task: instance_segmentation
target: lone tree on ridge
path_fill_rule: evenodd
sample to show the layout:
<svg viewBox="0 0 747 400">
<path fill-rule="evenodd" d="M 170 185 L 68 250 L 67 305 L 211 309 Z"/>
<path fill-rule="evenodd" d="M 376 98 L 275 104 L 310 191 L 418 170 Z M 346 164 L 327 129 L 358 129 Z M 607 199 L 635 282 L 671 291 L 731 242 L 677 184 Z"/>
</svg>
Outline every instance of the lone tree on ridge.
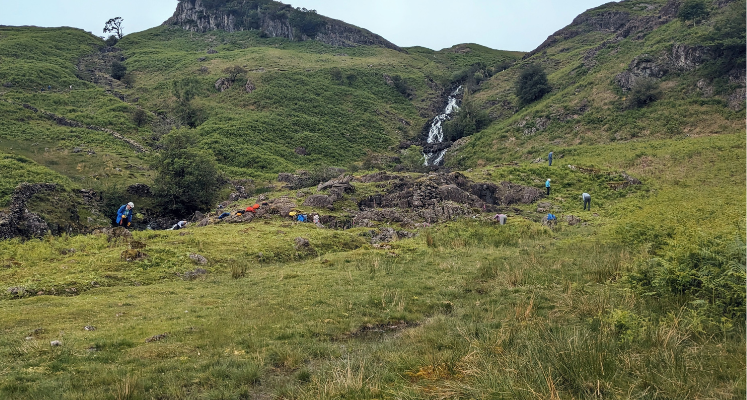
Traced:
<svg viewBox="0 0 747 400">
<path fill-rule="evenodd" d="M 120 17 L 115 17 L 107 21 L 103 30 L 104 33 L 111 33 L 109 32 L 115 33 L 118 39 L 121 39 L 123 36 L 123 31 L 122 26 L 123 19 Z"/>
</svg>

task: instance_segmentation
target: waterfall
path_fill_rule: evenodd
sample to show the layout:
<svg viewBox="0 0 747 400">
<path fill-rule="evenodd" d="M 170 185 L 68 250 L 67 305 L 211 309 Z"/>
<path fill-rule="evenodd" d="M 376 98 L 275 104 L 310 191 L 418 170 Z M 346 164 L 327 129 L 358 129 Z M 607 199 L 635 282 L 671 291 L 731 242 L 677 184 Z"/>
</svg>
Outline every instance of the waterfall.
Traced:
<svg viewBox="0 0 747 400">
<path fill-rule="evenodd" d="M 449 95 L 446 106 L 443 112 L 435 117 L 432 122 L 429 131 L 427 141 L 428 144 L 443 142 L 444 136 L 442 125 L 444 121 L 448 120 L 451 114 L 459 109 L 457 105 L 457 95 L 461 92 L 462 86 L 460 86 Z M 437 165 L 442 162 L 447 149 L 445 149 L 435 153 L 424 153 L 426 166 L 433 165 Z"/>
</svg>

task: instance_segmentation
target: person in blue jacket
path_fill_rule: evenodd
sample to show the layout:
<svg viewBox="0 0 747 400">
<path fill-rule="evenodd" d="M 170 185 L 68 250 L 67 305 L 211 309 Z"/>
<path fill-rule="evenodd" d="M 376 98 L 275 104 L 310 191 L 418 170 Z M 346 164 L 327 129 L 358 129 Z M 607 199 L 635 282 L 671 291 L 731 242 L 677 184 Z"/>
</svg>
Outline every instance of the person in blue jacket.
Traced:
<svg viewBox="0 0 747 400">
<path fill-rule="evenodd" d="M 550 186 L 551 179 L 548 178 L 546 181 L 545 185 L 547 193 L 547 197 L 548 196 L 550 195 L 551 185 Z"/>
<path fill-rule="evenodd" d="M 117 213 L 117 218 L 116 223 L 120 226 L 130 226 L 133 214 L 135 213 L 133 211 L 134 207 L 134 203 L 130 202 L 121 206 Z"/>
<path fill-rule="evenodd" d="M 552 165 L 553 157 L 553 153 L 551 150 L 548 155 L 548 159 L 549 165 L 550 166 Z"/>
</svg>

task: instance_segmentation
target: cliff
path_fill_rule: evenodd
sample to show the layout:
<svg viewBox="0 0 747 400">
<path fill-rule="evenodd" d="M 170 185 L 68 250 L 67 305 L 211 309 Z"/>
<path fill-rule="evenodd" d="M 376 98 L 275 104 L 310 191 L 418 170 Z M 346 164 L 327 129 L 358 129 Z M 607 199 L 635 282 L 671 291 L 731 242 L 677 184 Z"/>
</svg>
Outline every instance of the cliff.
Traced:
<svg viewBox="0 0 747 400">
<path fill-rule="evenodd" d="M 181 0 L 177 6 L 175 13 L 163 25 L 180 25 L 183 29 L 198 32 L 205 32 L 213 30 L 222 30 L 230 32 L 248 30 L 260 30 L 270 37 L 280 37 L 298 41 L 315 40 L 334 46 L 347 47 L 362 45 L 374 45 L 401 51 L 399 47 L 380 36 L 359 27 L 316 14 L 314 10 L 296 9 L 288 5 L 276 2 L 271 2 L 264 4 L 258 3 L 255 8 L 248 8 L 246 1 L 239 6 L 233 6 L 231 1 L 220 4 L 208 4 L 203 0 Z"/>
</svg>

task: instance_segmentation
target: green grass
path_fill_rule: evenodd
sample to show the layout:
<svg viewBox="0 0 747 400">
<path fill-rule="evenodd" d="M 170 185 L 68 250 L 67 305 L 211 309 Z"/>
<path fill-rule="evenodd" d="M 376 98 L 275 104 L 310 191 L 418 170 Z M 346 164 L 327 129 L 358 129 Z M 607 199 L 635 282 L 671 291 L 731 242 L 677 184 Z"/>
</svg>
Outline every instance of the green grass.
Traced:
<svg viewBox="0 0 747 400">
<path fill-rule="evenodd" d="M 675 20 L 640 39 L 629 38 L 598 52 L 595 65 L 583 66 L 584 55 L 611 34 L 593 31 L 560 43 L 486 80 L 472 96 L 498 119 L 458 151 L 448 152 L 452 164 L 475 182 L 511 182 L 540 188 L 552 178 L 552 195 L 542 199 L 561 220 L 555 227 L 542 226 L 538 204 L 507 206 L 508 225 L 496 226 L 487 213 L 415 230 L 418 236 L 377 247 L 368 244 L 371 227 L 333 231 L 274 217 L 179 230 L 133 232 L 147 258 L 127 262 L 128 243 L 99 234 L 0 241 L 0 398 L 25 399 L 298 399 L 463 399 L 745 399 L 744 257 L 745 211 L 743 111 L 729 111 L 721 94 L 707 99 L 692 89 L 704 72 L 672 74 L 662 80 L 663 98 L 642 109 L 623 111 L 624 95 L 612 81 L 637 55 L 667 53 L 672 43 L 698 43 L 711 32 L 708 24 L 691 28 Z M 452 77 L 479 61 L 490 67 L 522 56 L 470 44 L 437 51 L 416 47 L 400 52 L 375 47 L 335 48 L 318 43 L 259 38 L 256 32 L 195 34 L 166 26 L 127 36 L 120 43 L 135 86 L 98 87 L 74 78 L 76 61 L 101 45 L 101 40 L 76 29 L 0 28 L 0 83 L 13 82 L 0 90 L 0 203 L 20 181 L 60 183 L 61 191 L 36 197 L 28 208 L 50 219 L 63 219 L 74 190 L 92 187 L 104 194 L 105 209 L 120 205 L 127 184 L 151 181 L 147 158 L 105 132 L 65 127 L 20 106 L 24 103 L 84 123 L 108 128 L 153 147 L 170 123 L 136 125 L 131 118 L 136 107 L 145 109 L 151 122 L 174 115 L 173 81 L 192 76 L 199 82 L 193 105 L 204 114 L 197 131 L 231 178 L 255 178 L 251 185 L 260 189 L 281 172 L 335 165 L 368 168 L 366 158 L 396 155 L 398 142 L 416 137 Z M 513 82 L 524 62 L 539 62 L 546 68 L 554 92 L 514 114 L 504 105 L 514 103 Z M 222 94 L 212 88 L 224 68 L 241 64 L 257 90 L 250 94 L 243 91 L 244 78 Z M 356 184 L 356 191 L 328 214 L 343 218 L 359 199 L 382 191 L 378 183 Z M 409 100 L 384 82 L 384 74 L 403 77 L 415 95 Z M 647 14 L 641 1 L 608 4 L 594 11 L 625 10 L 637 15 Z M 643 183 L 614 190 L 625 172 Z M 554 150 L 554 166 L 529 162 Z M 581 192 L 592 193 L 592 212 L 582 210 Z M 523 131 L 542 125 L 541 117 L 551 121 L 547 128 L 527 136 Z M 275 190 L 266 195 L 295 197 L 297 190 Z M 296 237 L 308 238 L 310 249 L 295 249 Z M 193 252 L 207 257 L 206 266 L 191 261 Z M 136 199 L 139 211 L 148 210 L 148 199 Z M 576 226 L 564 222 L 570 214 L 581 219 Z M 307 148 L 307 157 L 294 153 L 298 145 Z M 49 80 L 61 84 L 41 92 Z"/>
</svg>

